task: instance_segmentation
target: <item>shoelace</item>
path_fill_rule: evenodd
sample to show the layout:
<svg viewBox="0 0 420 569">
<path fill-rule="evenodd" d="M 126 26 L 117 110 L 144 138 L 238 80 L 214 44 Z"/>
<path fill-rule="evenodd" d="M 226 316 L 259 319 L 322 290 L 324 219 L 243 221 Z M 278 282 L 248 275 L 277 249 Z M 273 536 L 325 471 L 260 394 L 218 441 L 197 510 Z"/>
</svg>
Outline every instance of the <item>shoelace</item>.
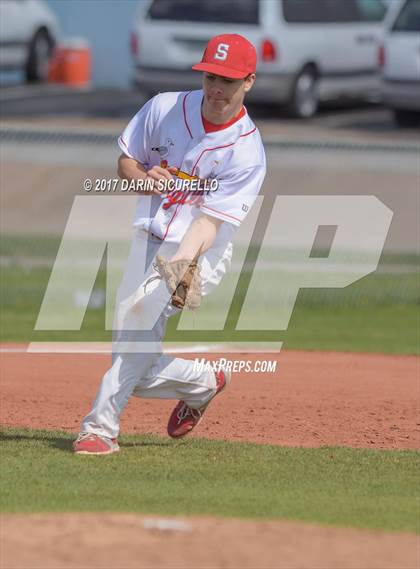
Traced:
<svg viewBox="0 0 420 569">
<path fill-rule="evenodd" d="M 186 418 L 190 415 L 195 419 L 199 419 L 200 418 L 202 414 L 200 410 L 198 409 L 191 409 L 185 402 L 181 407 L 177 413 L 178 423 L 178 425 Z"/>
<path fill-rule="evenodd" d="M 95 434 L 91 433 L 80 433 L 78 437 L 76 442 L 79 442 L 87 439 L 91 439 L 93 440 L 96 436 Z"/>
</svg>

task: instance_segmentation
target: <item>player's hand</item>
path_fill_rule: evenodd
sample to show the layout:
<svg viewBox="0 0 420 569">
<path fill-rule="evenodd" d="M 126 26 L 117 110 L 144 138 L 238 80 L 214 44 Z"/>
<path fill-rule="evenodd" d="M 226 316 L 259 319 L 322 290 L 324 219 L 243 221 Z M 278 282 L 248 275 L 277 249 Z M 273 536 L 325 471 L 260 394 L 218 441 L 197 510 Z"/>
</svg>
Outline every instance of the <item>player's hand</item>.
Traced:
<svg viewBox="0 0 420 569">
<path fill-rule="evenodd" d="M 171 167 L 167 169 L 157 165 L 154 165 L 151 169 L 147 171 L 147 179 L 154 181 L 153 190 L 152 194 L 160 195 L 165 192 L 162 188 L 168 187 L 168 182 L 173 180 L 173 176 L 170 171 Z"/>
<path fill-rule="evenodd" d="M 176 167 L 172 166 L 168 166 L 167 170 L 173 175 L 177 176 L 179 172 L 179 169 Z"/>
</svg>

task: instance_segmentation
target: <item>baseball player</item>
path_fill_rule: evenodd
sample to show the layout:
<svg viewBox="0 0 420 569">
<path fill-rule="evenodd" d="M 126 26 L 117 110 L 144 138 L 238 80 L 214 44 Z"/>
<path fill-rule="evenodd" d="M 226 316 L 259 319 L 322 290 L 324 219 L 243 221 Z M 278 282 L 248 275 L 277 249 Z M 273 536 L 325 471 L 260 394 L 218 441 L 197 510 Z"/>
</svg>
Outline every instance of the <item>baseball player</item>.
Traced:
<svg viewBox="0 0 420 569">
<path fill-rule="evenodd" d="M 119 138 L 121 153 L 118 163 L 119 176 L 130 181 L 143 180 L 145 184 L 134 215 L 134 236 L 123 278 L 117 294 L 112 366 L 105 374 L 91 410 L 82 422 L 81 432 L 73 445 L 74 452 L 80 454 L 110 454 L 118 451 L 119 418 L 130 397 L 180 399 L 168 420 L 168 435 L 181 438 L 197 426 L 211 400 L 230 383 L 229 371 L 197 370 L 192 360 L 171 357 L 161 352 L 167 319 L 181 310 L 184 305 L 194 306 L 191 290 L 199 288 L 199 296 L 209 294 L 220 282 L 230 265 L 233 237 L 259 193 L 266 173 L 266 160 L 260 135 L 243 105 L 244 98 L 255 82 L 256 54 L 254 46 L 244 37 L 232 33 L 212 38 L 205 49 L 201 62 L 193 66 L 194 70 L 203 72 L 203 88 L 195 91 L 161 93 L 149 100 L 134 117 Z M 201 185 L 193 191 L 187 188 L 169 190 L 169 184 L 179 181 L 198 181 Z M 182 268 L 173 286 L 168 285 L 174 266 Z M 213 190 L 203 189 L 202 183 L 211 180 Z"/>
</svg>

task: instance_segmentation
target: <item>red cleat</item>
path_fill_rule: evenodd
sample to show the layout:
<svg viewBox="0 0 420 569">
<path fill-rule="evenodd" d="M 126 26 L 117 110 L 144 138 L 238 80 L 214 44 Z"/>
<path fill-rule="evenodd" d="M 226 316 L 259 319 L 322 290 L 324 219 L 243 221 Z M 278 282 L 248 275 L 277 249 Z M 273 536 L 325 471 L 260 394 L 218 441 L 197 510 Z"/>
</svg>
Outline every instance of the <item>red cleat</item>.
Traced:
<svg viewBox="0 0 420 569">
<path fill-rule="evenodd" d="M 182 437 L 190 432 L 201 422 L 204 413 L 213 398 L 224 389 L 230 383 L 231 377 L 231 373 L 227 371 L 220 371 L 215 373 L 217 389 L 210 401 L 203 406 L 197 409 L 192 409 L 183 401 L 179 401 L 177 405 L 170 416 L 167 429 L 169 436 L 176 438 Z"/>
<path fill-rule="evenodd" d="M 75 454 L 96 455 L 108 455 L 119 451 L 120 449 L 116 439 L 112 439 L 91 433 L 81 433 L 73 444 L 73 450 Z"/>
</svg>

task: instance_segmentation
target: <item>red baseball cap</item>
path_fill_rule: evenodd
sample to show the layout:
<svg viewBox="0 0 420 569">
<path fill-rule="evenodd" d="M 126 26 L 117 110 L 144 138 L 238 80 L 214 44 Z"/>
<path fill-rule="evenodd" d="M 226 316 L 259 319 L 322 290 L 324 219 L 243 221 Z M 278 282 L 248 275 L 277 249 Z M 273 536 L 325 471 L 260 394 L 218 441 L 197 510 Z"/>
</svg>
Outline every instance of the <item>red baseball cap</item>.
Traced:
<svg viewBox="0 0 420 569">
<path fill-rule="evenodd" d="M 251 73 L 255 73 L 257 58 L 256 50 L 252 43 L 242 36 L 237 34 L 223 34 L 210 39 L 204 52 L 201 62 L 192 66 L 192 70 L 203 71 L 234 79 L 240 79 L 245 77 Z"/>
</svg>

